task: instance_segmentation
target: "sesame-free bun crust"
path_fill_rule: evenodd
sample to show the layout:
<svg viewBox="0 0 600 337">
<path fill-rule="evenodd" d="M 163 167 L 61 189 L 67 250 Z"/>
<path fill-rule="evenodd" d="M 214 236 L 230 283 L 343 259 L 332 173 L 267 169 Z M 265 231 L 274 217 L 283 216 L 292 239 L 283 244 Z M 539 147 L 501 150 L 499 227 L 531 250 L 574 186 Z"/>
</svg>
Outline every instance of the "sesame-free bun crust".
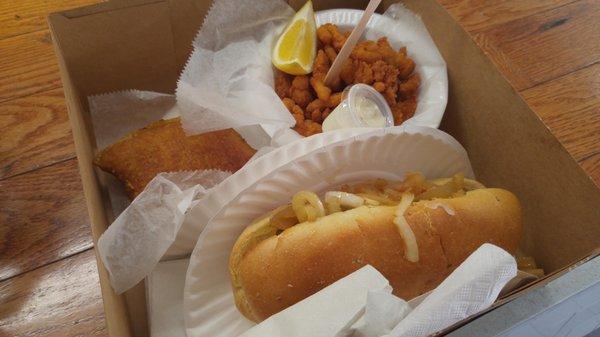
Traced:
<svg viewBox="0 0 600 337">
<path fill-rule="evenodd" d="M 390 281 L 395 295 L 408 300 L 434 288 L 475 250 L 484 243 L 492 243 L 512 253 L 516 250 L 521 236 L 521 210 L 517 198 L 506 190 L 490 188 L 470 191 L 461 197 L 414 202 L 405 213 L 405 217 L 416 237 L 419 249 L 419 261 L 412 263 L 404 258 L 405 245 L 393 220 L 397 206 L 365 206 L 325 216 L 314 221 L 298 224 L 276 235 L 276 229 L 269 226 L 270 213 L 247 228 L 235 244 L 230 257 L 230 271 L 237 308 L 249 319 L 259 322 L 317 292 L 323 288 L 368 264 L 372 265 Z"/>
</svg>

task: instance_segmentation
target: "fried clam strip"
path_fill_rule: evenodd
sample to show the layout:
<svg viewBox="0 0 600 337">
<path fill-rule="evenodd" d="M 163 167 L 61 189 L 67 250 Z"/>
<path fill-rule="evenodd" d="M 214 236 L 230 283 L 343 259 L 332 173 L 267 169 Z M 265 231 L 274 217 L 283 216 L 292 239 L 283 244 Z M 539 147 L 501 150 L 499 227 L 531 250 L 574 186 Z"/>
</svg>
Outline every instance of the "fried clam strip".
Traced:
<svg viewBox="0 0 600 337">
<path fill-rule="evenodd" d="M 321 124 L 340 103 L 342 93 L 345 87 L 358 83 L 370 85 L 384 96 L 392 111 L 395 124 L 398 125 L 414 115 L 417 105 L 417 97 L 421 81 L 419 75 L 414 71 L 416 67 L 415 63 L 408 55 L 406 47 L 395 50 L 385 36 L 375 41 L 368 40 L 359 42 L 344 63 L 339 77 L 333 79 L 330 85 L 324 85 L 324 79 L 333 61 L 344 44 L 350 32 L 340 32 L 337 26 L 330 24 L 324 24 L 317 29 L 318 48 L 313 65 L 313 73 L 308 75 L 292 76 L 276 70 L 275 79 L 275 90 L 296 121 L 295 130 L 303 136 L 308 136 L 322 132 Z"/>
</svg>

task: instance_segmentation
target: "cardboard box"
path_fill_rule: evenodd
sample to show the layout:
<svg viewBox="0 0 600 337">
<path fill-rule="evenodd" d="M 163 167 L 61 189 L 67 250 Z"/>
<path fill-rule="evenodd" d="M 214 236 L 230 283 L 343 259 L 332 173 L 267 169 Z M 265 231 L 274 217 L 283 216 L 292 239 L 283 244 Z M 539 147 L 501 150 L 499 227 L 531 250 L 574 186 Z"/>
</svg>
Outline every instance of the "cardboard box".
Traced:
<svg viewBox="0 0 600 337">
<path fill-rule="evenodd" d="M 435 0 L 407 0 L 406 5 L 422 16 L 447 63 L 449 75 L 449 102 L 441 128 L 456 137 L 468 151 L 476 174 L 486 185 L 505 187 L 518 195 L 523 205 L 525 230 L 522 249 L 537 260 L 545 270 L 555 274 L 523 289 L 498 302 L 496 306 L 504 304 L 567 270 L 569 266 L 585 257 L 589 258 L 600 244 L 600 191 L 468 35 Z M 74 136 L 80 171 L 95 242 L 116 215 L 111 212 L 101 178 L 96 175 L 92 163 L 96 149 L 87 106 L 87 95 L 132 88 L 173 93 L 180 72 L 191 50 L 191 43 L 210 4 L 210 0 L 115 0 L 107 3 L 51 14 L 49 22 L 59 61 L 66 99 Z M 98 259 L 98 265 L 108 330 L 110 337 L 147 336 L 143 283 L 120 297 L 112 291 L 106 271 Z M 316 0 L 316 9 L 365 6 L 366 1 Z M 291 4 L 297 9 L 305 0 L 292 0 Z M 394 1 L 384 1 L 381 10 Z"/>
</svg>

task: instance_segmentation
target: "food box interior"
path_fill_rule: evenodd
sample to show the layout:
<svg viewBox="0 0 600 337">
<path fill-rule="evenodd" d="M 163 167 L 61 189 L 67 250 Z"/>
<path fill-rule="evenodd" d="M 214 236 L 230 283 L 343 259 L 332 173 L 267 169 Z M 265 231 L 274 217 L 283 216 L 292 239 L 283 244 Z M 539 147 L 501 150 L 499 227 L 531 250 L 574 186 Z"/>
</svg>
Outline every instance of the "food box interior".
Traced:
<svg viewBox="0 0 600 337">
<path fill-rule="evenodd" d="M 589 254 L 600 245 L 600 190 L 571 157 L 493 64 L 445 9 L 434 0 L 407 0 L 404 4 L 422 17 L 447 64 L 449 79 L 449 100 L 441 128 L 456 138 L 467 149 L 476 177 L 486 185 L 507 188 L 518 196 L 523 206 L 524 234 L 520 250 L 534 258 L 547 274 L 560 271 Z M 107 200 L 102 178 L 93 167 L 92 160 L 96 150 L 87 104 L 87 95 L 130 89 L 137 89 L 173 93 L 179 75 L 191 51 L 191 43 L 210 5 L 210 0 L 144 0 L 114 1 L 49 15 L 49 20 L 59 62 L 93 234 L 95 242 L 115 217 Z M 98 260 L 107 325 L 110 336 L 147 335 L 145 312 L 144 285 L 140 284 L 120 297 L 111 290 L 106 271 Z M 367 1 L 315 0 L 315 9 L 364 7 Z M 289 2 L 297 10 L 304 0 Z M 380 11 L 396 1 L 383 1 Z"/>
</svg>

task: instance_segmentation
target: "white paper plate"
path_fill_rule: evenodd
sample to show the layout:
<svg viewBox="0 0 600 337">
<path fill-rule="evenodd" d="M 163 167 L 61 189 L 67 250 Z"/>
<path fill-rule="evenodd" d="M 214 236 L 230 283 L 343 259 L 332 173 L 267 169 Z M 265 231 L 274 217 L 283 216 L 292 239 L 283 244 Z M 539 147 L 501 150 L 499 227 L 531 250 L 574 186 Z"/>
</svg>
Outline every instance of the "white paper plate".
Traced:
<svg viewBox="0 0 600 337">
<path fill-rule="evenodd" d="M 450 136 L 436 129 L 411 126 L 375 130 L 324 146 L 300 156 L 278 168 L 273 166 L 270 172 L 261 176 L 256 174 L 255 167 L 259 167 L 261 174 L 270 161 L 258 159 L 254 166 L 249 165 L 230 178 L 228 187 L 223 187 L 221 198 L 230 200 L 210 221 L 200 236 L 192 254 L 187 274 L 184 295 L 184 312 L 187 332 L 189 337 L 210 336 L 237 336 L 253 325 L 238 312 L 233 300 L 228 270 L 228 260 L 230 252 L 238 236 L 253 219 L 289 201 L 296 192 L 304 189 L 319 191 L 347 182 L 378 177 L 399 180 L 409 171 L 419 171 L 429 178 L 445 177 L 461 172 L 472 179 L 473 173 L 464 148 Z M 300 141 L 289 147 L 276 150 L 270 155 L 288 158 L 297 153 L 296 147 L 303 147 L 305 142 Z M 233 184 L 241 184 L 243 188 L 234 188 Z"/>
<path fill-rule="evenodd" d="M 397 50 L 403 46 L 407 47 L 408 54 L 416 63 L 416 71 L 421 77 L 421 85 L 418 97 L 418 105 L 414 116 L 405 122 L 412 125 L 424 126 L 438 128 L 444 113 L 447 102 L 448 92 L 448 84 L 446 64 L 422 22 L 416 19 L 415 15 L 406 9 L 402 9 L 395 13 L 395 20 L 386 15 L 374 14 L 367 24 L 363 39 L 374 40 L 386 36 L 391 46 Z M 344 31 L 353 29 L 358 23 L 363 12 L 362 10 L 344 9 L 334 9 L 316 12 L 317 26 L 327 23 L 335 24 Z M 264 130 L 273 137 L 273 132 L 268 129 Z M 294 132 L 296 138 L 303 137 Z"/>
<path fill-rule="evenodd" d="M 396 49 L 406 45 L 408 54 L 416 63 L 416 71 L 421 77 L 421 87 L 419 92 L 417 109 L 414 117 L 408 120 L 408 124 L 438 128 L 444 113 L 447 102 L 448 90 L 447 70 L 445 62 L 425 27 L 415 14 L 403 8 L 396 7 L 394 20 L 389 12 L 385 15 L 374 14 L 368 23 L 363 38 L 370 40 L 376 40 L 381 37 L 387 36 L 390 45 Z M 316 16 L 317 26 L 326 23 L 332 23 L 344 30 L 351 30 L 357 25 L 363 12 L 362 10 L 342 9 L 335 9 L 317 12 Z"/>
</svg>

